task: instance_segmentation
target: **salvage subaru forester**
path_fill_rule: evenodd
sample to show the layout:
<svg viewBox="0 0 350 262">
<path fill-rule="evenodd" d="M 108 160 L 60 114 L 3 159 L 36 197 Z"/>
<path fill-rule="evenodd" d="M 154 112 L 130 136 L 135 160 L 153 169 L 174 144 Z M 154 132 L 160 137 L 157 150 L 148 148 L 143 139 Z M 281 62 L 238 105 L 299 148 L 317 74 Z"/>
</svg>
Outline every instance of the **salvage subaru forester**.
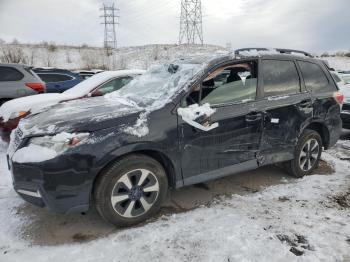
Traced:
<svg viewBox="0 0 350 262">
<path fill-rule="evenodd" d="M 176 61 L 171 64 L 154 66 L 144 75 L 132 81 L 123 89 L 92 101 L 88 99 L 64 103 L 22 120 L 18 128 L 12 135 L 8 153 L 8 162 L 12 173 L 14 188 L 27 202 L 59 212 L 85 212 L 94 204 L 104 220 L 119 226 L 130 226 L 148 219 L 159 210 L 169 188 L 177 188 L 198 183 L 276 163 L 282 163 L 291 174 L 297 177 L 308 175 L 318 166 L 322 150 L 333 146 L 339 138 L 342 124 L 340 114 L 343 98 L 325 63 L 304 52 L 281 49 L 241 49 L 230 55 L 218 57 L 210 60 L 192 58 Z"/>
</svg>

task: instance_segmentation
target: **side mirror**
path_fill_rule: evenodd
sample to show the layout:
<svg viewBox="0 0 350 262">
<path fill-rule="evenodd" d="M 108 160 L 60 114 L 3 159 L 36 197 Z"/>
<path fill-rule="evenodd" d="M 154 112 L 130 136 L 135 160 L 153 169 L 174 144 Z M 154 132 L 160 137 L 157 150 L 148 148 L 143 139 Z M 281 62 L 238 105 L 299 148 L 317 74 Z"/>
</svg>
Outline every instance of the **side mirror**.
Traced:
<svg viewBox="0 0 350 262">
<path fill-rule="evenodd" d="M 210 131 L 219 127 L 219 123 L 210 123 L 210 116 L 215 113 L 215 109 L 210 108 L 210 104 L 205 104 L 201 106 L 198 105 L 198 104 L 194 104 L 187 108 L 180 108 L 176 111 L 178 111 L 178 115 L 182 117 L 183 121 L 197 129 L 206 132 Z"/>
<path fill-rule="evenodd" d="M 103 96 L 103 93 L 102 92 L 98 90 L 94 90 L 93 92 L 88 94 L 89 97 L 96 97 Z"/>
</svg>

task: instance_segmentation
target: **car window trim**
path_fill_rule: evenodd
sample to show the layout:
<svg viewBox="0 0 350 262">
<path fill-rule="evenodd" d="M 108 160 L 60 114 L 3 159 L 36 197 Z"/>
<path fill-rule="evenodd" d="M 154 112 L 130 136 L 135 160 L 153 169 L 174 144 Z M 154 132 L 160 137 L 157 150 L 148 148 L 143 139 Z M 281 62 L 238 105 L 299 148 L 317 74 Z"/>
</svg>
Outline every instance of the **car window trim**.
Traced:
<svg viewBox="0 0 350 262">
<path fill-rule="evenodd" d="M 199 84 L 201 85 L 205 78 L 214 71 L 219 68 L 231 65 L 236 64 L 251 62 L 256 62 L 257 70 L 257 74 L 258 80 L 257 78 L 256 96 L 255 100 L 249 101 L 243 101 L 229 102 L 217 104 L 211 104 L 209 105 L 213 108 L 220 108 L 239 104 L 243 104 L 252 102 L 256 102 L 258 100 L 259 78 L 259 60 L 261 59 L 256 58 L 248 59 L 250 58 L 246 58 L 241 60 L 236 60 L 226 61 L 219 64 L 213 66 L 209 69 L 196 81 L 192 84 L 187 92 L 183 95 L 179 101 L 178 105 L 175 107 L 181 107 L 181 102 L 182 104 L 183 99 L 185 99 L 190 95 L 191 91 L 195 85 Z M 202 85 L 201 87 L 199 96 L 199 101 L 198 105 L 201 106 L 202 104 L 203 106 L 201 97 L 202 91 Z"/>
<path fill-rule="evenodd" d="M 5 81 L 0 80 L 0 82 L 15 82 L 23 80 L 25 76 L 21 71 L 14 67 L 8 66 L 0 66 L 0 70 L 2 68 L 9 68 L 9 69 L 17 71 L 21 76 L 21 78 L 16 80 L 5 80 L 7 81 L 3 80 Z"/>
<path fill-rule="evenodd" d="M 327 75 L 327 71 L 326 73 L 324 66 L 322 66 L 319 64 L 312 61 L 305 60 L 299 59 L 296 60 L 298 66 L 300 66 L 299 63 L 299 62 L 310 63 L 315 65 L 319 67 L 323 73 L 327 80 L 329 85 L 333 84 L 333 88 L 334 87 L 339 90 L 337 84 L 331 75 L 327 68 L 328 73 Z M 305 86 L 305 90 L 306 90 L 311 93 L 313 91 L 307 89 L 304 77 L 302 73 L 301 68 L 300 69 L 300 73 L 303 80 Z"/>
<path fill-rule="evenodd" d="M 136 76 L 138 75 L 127 75 L 125 76 L 120 76 L 114 77 L 102 83 L 90 91 L 88 92 L 91 93 L 92 93 L 103 86 L 104 85 L 110 82 L 120 78 L 130 77 L 133 78 L 132 81 L 135 77 Z"/>
<path fill-rule="evenodd" d="M 299 92 L 297 93 L 286 94 L 282 94 L 277 96 L 265 96 L 265 88 L 263 72 L 264 71 L 260 70 L 261 74 L 262 90 L 262 100 L 267 100 L 272 98 L 276 98 L 280 97 L 298 95 L 304 93 L 305 93 L 303 89 L 304 89 L 304 83 L 300 74 L 298 66 L 295 60 L 294 59 L 282 58 L 264 58 L 262 59 L 261 60 L 261 68 L 263 68 L 263 61 L 269 60 L 278 61 L 286 61 L 291 62 L 294 64 L 299 80 Z"/>
<path fill-rule="evenodd" d="M 72 79 L 62 81 L 48 82 L 49 83 L 56 83 L 70 81 L 75 80 L 76 78 L 70 75 L 63 73 L 54 73 L 46 72 L 42 73 L 40 72 L 35 73 L 40 77 L 40 75 L 62 75 L 70 77 Z"/>
</svg>

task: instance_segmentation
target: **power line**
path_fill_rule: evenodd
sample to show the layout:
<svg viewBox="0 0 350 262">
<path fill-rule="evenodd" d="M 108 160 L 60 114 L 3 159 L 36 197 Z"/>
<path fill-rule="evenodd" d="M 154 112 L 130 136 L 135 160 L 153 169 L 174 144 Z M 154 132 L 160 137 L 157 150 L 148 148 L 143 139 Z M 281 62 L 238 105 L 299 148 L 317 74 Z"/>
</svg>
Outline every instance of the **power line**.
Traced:
<svg viewBox="0 0 350 262">
<path fill-rule="evenodd" d="M 179 40 L 179 44 L 195 44 L 199 43 L 203 45 L 204 41 L 203 40 L 203 36 L 202 9 L 201 0 L 181 0 L 181 10 L 180 25 Z"/>
<path fill-rule="evenodd" d="M 107 49 L 111 48 L 112 49 L 118 48 L 117 47 L 116 26 L 118 24 L 117 20 L 118 16 L 117 17 L 116 13 L 118 10 L 115 6 L 114 2 L 111 4 L 103 4 L 103 8 L 100 8 L 101 11 L 103 11 L 103 15 L 101 16 L 104 20 L 102 24 L 104 25 L 104 47 Z"/>
</svg>

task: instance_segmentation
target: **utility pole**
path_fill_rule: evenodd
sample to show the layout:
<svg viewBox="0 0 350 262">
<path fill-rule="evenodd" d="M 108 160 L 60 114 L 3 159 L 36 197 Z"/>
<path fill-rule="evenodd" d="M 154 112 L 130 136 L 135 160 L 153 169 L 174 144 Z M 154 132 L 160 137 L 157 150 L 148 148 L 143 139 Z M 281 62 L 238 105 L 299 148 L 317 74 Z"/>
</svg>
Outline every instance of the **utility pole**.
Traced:
<svg viewBox="0 0 350 262">
<path fill-rule="evenodd" d="M 181 6 L 180 27 L 179 40 L 179 44 L 199 44 L 203 45 L 202 10 L 201 0 L 181 0 Z"/>
<path fill-rule="evenodd" d="M 104 25 L 104 47 L 108 50 L 112 49 L 112 50 L 117 48 L 116 26 L 118 23 L 117 18 L 118 20 L 117 11 L 120 10 L 116 8 L 114 3 L 110 4 L 103 4 L 103 7 L 99 9 L 103 12 L 102 16 L 103 20 L 102 24 Z"/>
</svg>

